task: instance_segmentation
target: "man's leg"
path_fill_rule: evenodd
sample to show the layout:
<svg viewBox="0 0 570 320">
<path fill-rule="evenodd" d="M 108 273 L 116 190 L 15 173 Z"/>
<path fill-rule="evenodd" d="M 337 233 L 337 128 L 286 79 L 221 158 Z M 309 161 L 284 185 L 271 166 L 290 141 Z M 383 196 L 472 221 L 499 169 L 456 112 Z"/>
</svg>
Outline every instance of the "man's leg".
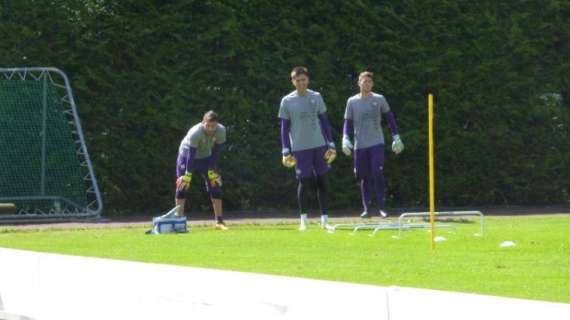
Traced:
<svg viewBox="0 0 570 320">
<path fill-rule="evenodd" d="M 310 190 L 315 188 L 314 184 L 313 169 L 313 150 L 309 149 L 309 150 L 294 152 L 294 156 L 296 160 L 296 174 L 298 181 L 297 196 L 300 218 L 300 223 L 299 230 L 303 231 L 307 229 L 308 225 L 307 208 L 308 210 L 309 196 Z"/>
<path fill-rule="evenodd" d="M 186 190 L 181 190 L 177 189 L 175 193 L 175 208 L 177 205 L 178 209 L 176 211 L 176 216 L 180 217 L 184 217 L 185 208 Z M 177 159 L 176 174 L 177 179 L 185 174 L 186 168 L 186 158 L 180 154 Z M 187 187 L 190 188 L 190 186 Z"/>
<path fill-rule="evenodd" d="M 383 171 L 384 161 L 384 146 L 383 144 L 376 146 L 371 148 L 371 153 L 370 153 L 372 168 L 371 168 L 374 184 L 376 198 L 379 214 L 383 217 L 388 217 L 384 209 L 384 202 L 385 184 Z"/>
<path fill-rule="evenodd" d="M 176 206 L 178 207 L 176 211 L 176 216 L 181 217 L 185 216 L 184 215 L 185 203 L 185 199 L 183 199 L 175 198 L 175 208 Z"/>
<path fill-rule="evenodd" d="M 369 148 L 355 150 L 354 155 L 354 169 L 355 175 L 360 182 L 361 199 L 363 207 L 363 211 L 361 215 L 362 218 L 369 218 L 370 216 L 371 197 L 370 193 L 370 189 L 372 182 L 370 176 L 370 160 L 368 155 Z"/>
<path fill-rule="evenodd" d="M 228 229 L 223 219 L 223 214 L 222 199 L 211 198 L 212 203 L 216 222 L 216 228 L 223 230 L 227 230 Z"/>
<path fill-rule="evenodd" d="M 222 192 L 221 186 L 215 185 L 211 185 L 209 180 L 205 174 L 206 188 L 210 196 L 214 213 L 216 223 L 215 225 L 217 229 L 224 230 L 228 229 L 223 219 Z"/>
<path fill-rule="evenodd" d="M 331 170 L 331 166 L 327 164 L 324 158 L 325 154 L 329 147 L 321 147 L 316 149 L 315 148 L 314 156 L 314 163 L 315 183 L 317 198 L 321 213 L 321 228 L 325 228 L 328 227 L 328 205 L 327 196 L 326 173 Z"/>
<path fill-rule="evenodd" d="M 299 230 L 304 231 L 308 226 L 308 221 L 307 212 L 309 200 L 310 189 L 314 188 L 314 178 L 312 177 L 303 178 L 299 177 L 298 179 L 297 196 L 298 205 L 300 217 L 300 223 Z"/>
<path fill-rule="evenodd" d="M 377 204 L 379 215 L 385 218 L 387 215 L 386 211 L 384 211 L 384 201 L 385 185 L 383 171 L 384 170 L 380 170 L 380 172 L 374 175 L 374 184 L 376 192 Z"/>
<path fill-rule="evenodd" d="M 371 179 L 367 177 L 364 177 L 360 179 L 361 198 L 363 207 L 363 211 L 361 215 L 361 217 L 366 218 L 370 217 L 370 210 L 371 202 L 370 191 Z"/>
<path fill-rule="evenodd" d="M 321 228 L 327 227 L 328 223 L 328 211 L 327 192 L 326 175 L 316 176 L 316 188 L 317 198 L 321 213 Z"/>
</svg>

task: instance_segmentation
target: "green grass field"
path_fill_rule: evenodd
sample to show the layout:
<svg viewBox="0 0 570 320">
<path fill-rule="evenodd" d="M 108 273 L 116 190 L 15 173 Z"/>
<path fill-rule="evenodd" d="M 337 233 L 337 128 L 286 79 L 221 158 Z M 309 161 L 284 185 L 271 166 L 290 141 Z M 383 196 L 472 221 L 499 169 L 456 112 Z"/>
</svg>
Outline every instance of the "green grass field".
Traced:
<svg viewBox="0 0 570 320">
<path fill-rule="evenodd" d="M 380 285 L 393 285 L 456 291 L 570 303 L 570 216 L 553 215 L 549 216 L 486 217 L 486 234 L 483 238 L 473 236 L 479 229 L 479 223 L 457 223 L 457 229 L 438 229 L 437 234 L 446 237 L 447 241 L 437 243 L 437 250 L 431 251 L 430 234 L 424 230 L 406 231 L 402 239 L 392 239 L 398 231 L 382 231 L 374 237 L 369 237 L 366 230 L 351 236 L 350 231 L 338 231 L 333 234 L 326 233 L 313 224 L 307 232 L 300 233 L 293 224 L 259 225 L 233 225 L 229 231 L 218 231 L 206 226 L 193 227 L 192 232 L 187 234 L 151 236 L 144 234 L 144 228 L 52 230 L 18 230 L 0 227 L 0 246 L 46 252 L 222 269 Z M 500 243 L 507 240 L 516 241 L 517 247 L 499 248 Z"/>
</svg>

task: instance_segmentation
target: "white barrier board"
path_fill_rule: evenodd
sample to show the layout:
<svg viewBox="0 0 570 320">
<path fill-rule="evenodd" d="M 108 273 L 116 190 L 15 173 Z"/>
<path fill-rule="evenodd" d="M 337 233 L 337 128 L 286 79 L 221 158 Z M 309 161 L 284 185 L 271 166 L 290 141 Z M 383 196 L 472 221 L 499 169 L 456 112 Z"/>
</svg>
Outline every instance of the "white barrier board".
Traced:
<svg viewBox="0 0 570 320">
<path fill-rule="evenodd" d="M 382 319 L 398 320 L 419 319 L 425 320 L 470 319 L 570 319 L 570 304 L 562 304 L 408 288 L 384 287 L 216 270 L 41 253 L 0 248 L 0 311 L 32 318 L 36 320 L 145 319 Z"/>
</svg>

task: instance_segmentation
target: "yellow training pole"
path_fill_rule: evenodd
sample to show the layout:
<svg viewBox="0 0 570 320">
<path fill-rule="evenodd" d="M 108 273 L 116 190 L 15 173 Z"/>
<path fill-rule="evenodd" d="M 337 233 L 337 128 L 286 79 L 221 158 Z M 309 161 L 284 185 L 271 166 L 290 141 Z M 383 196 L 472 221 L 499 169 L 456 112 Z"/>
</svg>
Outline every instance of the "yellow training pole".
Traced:
<svg viewBox="0 0 570 320">
<path fill-rule="evenodd" d="M 434 149 L 433 126 L 433 94 L 429 92 L 428 97 L 428 128 L 429 150 L 429 208 L 430 212 L 431 234 L 431 239 L 432 249 L 435 249 L 435 200 L 434 202 L 435 194 L 435 179 L 434 170 L 435 172 L 434 163 Z"/>
</svg>

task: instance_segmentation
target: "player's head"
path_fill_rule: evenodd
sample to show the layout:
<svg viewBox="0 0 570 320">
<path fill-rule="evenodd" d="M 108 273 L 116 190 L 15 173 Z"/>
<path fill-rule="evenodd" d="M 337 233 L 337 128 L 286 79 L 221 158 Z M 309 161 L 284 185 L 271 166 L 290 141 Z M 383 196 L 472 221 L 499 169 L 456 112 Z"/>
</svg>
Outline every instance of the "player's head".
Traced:
<svg viewBox="0 0 570 320">
<path fill-rule="evenodd" d="M 372 72 L 368 71 L 364 71 L 359 74 L 358 83 L 361 92 L 367 92 L 365 93 L 371 92 L 372 88 L 374 84 L 373 79 L 374 74 Z"/>
<path fill-rule="evenodd" d="M 309 75 L 308 71 L 306 67 L 298 66 L 293 68 L 290 75 L 291 75 L 291 82 L 298 92 L 303 92 L 307 90 L 309 82 Z"/>
<path fill-rule="evenodd" d="M 218 114 L 212 110 L 210 110 L 204 114 L 202 121 L 202 124 L 206 133 L 207 134 L 211 136 L 215 133 L 217 127 L 218 121 Z"/>
</svg>

